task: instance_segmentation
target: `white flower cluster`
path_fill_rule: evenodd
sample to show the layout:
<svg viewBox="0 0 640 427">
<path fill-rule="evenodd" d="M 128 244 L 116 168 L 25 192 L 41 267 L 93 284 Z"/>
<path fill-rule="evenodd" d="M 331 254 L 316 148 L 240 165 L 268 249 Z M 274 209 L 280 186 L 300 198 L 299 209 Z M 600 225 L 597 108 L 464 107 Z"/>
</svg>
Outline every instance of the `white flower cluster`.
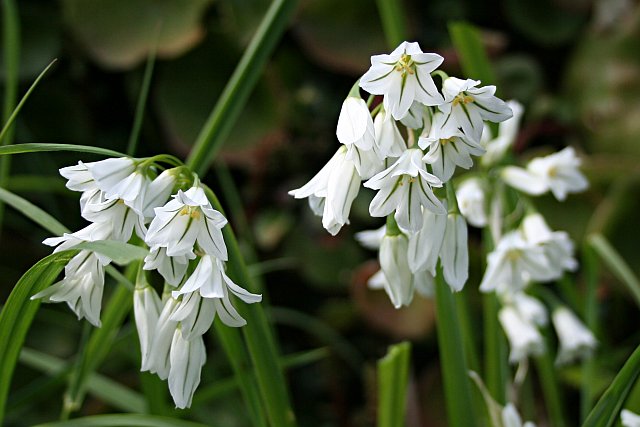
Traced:
<svg viewBox="0 0 640 427">
<path fill-rule="evenodd" d="M 142 352 L 142 370 L 157 374 L 162 379 L 168 379 L 170 391 L 178 408 L 190 407 L 192 396 L 200 381 L 200 374 L 206 358 L 203 335 L 211 326 L 216 316 L 228 326 L 239 327 L 246 323 L 233 306 L 230 293 L 247 303 L 260 302 L 261 296 L 250 293 L 233 282 L 225 273 L 225 262 L 229 258 L 221 230 L 227 223 L 225 217 L 213 208 L 196 176 L 183 165 L 158 173 L 160 167 L 154 159 L 112 158 L 101 161 L 62 168 L 60 174 L 68 179 L 67 188 L 81 193 L 81 215 L 92 224 L 77 232 L 45 240 L 46 245 L 57 246 L 56 251 L 72 249 L 81 242 L 114 240 L 127 243 L 134 233 L 149 247 L 149 253 L 144 261 L 143 270 L 156 270 L 164 278 L 165 288 L 162 297 L 148 283 L 142 270 L 138 274 L 134 296 L 134 313 Z M 112 261 L 106 255 L 88 250 L 81 250 L 66 266 L 64 279 L 34 296 L 48 302 L 66 302 L 79 318 L 85 318 L 95 326 L 99 326 L 105 267 Z"/>
<path fill-rule="evenodd" d="M 375 235 L 372 242 L 379 248 L 381 271 L 370 280 L 372 286 L 383 287 L 396 307 L 410 304 L 416 289 L 424 293 L 429 293 L 439 259 L 447 283 L 455 292 L 463 288 L 468 276 L 467 225 L 454 200 L 447 200 L 440 188 L 449 183 L 457 167 L 468 169 L 473 165 L 472 157 L 485 153 L 481 141 L 486 122 L 502 122 L 512 116 L 511 107 L 495 96 L 495 86 L 481 86 L 479 81 L 444 76 L 441 89 L 437 89 L 431 74 L 443 63 L 443 57 L 433 53 L 423 53 L 417 43 L 404 42 L 390 54 L 372 56 L 370 69 L 359 79 L 359 87 L 373 95 L 383 95 L 383 102 L 371 111 L 367 102 L 361 99 L 357 84 L 342 105 L 336 134 L 341 146 L 324 168 L 303 187 L 289 192 L 296 198 L 308 198 L 313 212 L 322 217 L 323 226 L 334 236 L 349 220 L 349 212 L 363 180 L 366 187 L 377 191 L 368 209 L 372 217 L 388 217 L 386 230 Z"/>
</svg>

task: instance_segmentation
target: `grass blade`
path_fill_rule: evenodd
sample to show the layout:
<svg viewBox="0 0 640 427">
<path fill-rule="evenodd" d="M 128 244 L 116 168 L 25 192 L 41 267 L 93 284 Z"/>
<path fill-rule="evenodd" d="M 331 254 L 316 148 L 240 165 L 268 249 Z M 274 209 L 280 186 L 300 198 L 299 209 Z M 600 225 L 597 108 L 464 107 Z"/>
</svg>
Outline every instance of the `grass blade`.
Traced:
<svg viewBox="0 0 640 427">
<path fill-rule="evenodd" d="M 491 84 L 495 84 L 496 80 L 491 64 L 485 50 L 480 36 L 476 28 L 471 25 L 464 22 L 455 22 L 449 24 L 448 28 L 454 47 L 458 54 L 463 72 L 466 77 L 480 80 L 484 85 Z"/>
<path fill-rule="evenodd" d="M 130 412 L 143 413 L 146 409 L 146 404 L 144 398 L 138 393 L 114 381 L 107 377 L 94 373 L 88 378 L 87 385 L 88 392 L 117 409 Z M 23 364 L 37 370 L 45 373 L 51 376 L 56 376 L 69 370 L 69 365 L 64 361 L 56 357 L 28 348 L 23 348 L 20 354 L 19 361 Z"/>
<path fill-rule="evenodd" d="M 61 235 L 66 232 L 69 230 L 53 217 L 38 207 L 34 205 L 25 199 L 10 192 L 0 187 L 0 201 L 1 201 L 12 207 L 45 229 L 56 235 Z"/>
<path fill-rule="evenodd" d="M 567 425 L 564 417 L 564 400 L 559 386 L 552 356 L 550 352 L 546 351 L 545 353 L 535 358 L 535 362 L 547 411 L 551 424 L 556 427 L 564 427 Z"/>
<path fill-rule="evenodd" d="M 386 356 L 378 361 L 378 416 L 377 427 L 403 427 L 405 424 L 406 410 L 406 402 L 409 372 L 411 347 L 409 342 L 404 342 L 390 347 Z"/>
<path fill-rule="evenodd" d="M 292 13 L 298 0 L 274 0 L 264 17 L 246 50 L 197 138 L 193 149 L 187 161 L 187 165 L 201 176 L 208 168 L 210 163 L 228 135 L 238 118 L 276 45 L 289 22 Z"/>
<path fill-rule="evenodd" d="M 592 234 L 587 239 L 589 244 L 595 251 L 609 268 L 614 275 L 626 286 L 635 300 L 637 305 L 640 307 L 640 282 L 626 262 L 604 236 L 600 234 Z"/>
<path fill-rule="evenodd" d="M 41 152 L 64 151 L 79 152 L 103 155 L 109 157 L 126 157 L 126 155 L 122 153 L 112 150 L 98 147 L 70 144 L 48 143 L 26 143 L 22 144 L 18 144 L 0 147 L 0 156 L 5 155 L 19 154 Z"/>
<path fill-rule="evenodd" d="M 437 326 L 438 344 L 440 355 L 440 361 L 443 379 L 449 426 L 454 427 L 468 427 L 475 426 L 476 418 L 474 414 L 472 398 L 464 355 L 464 349 L 453 295 L 449 287 L 444 281 L 441 269 L 436 276 L 436 294 Z"/>
<path fill-rule="evenodd" d="M 99 253 L 108 257 L 116 264 L 122 266 L 127 265 L 134 261 L 143 259 L 149 254 L 148 250 L 142 247 L 118 241 L 110 240 L 101 240 L 99 241 L 83 242 L 73 247 L 79 249 L 85 249 Z"/>
<path fill-rule="evenodd" d="M 609 387 L 605 392 L 584 422 L 583 427 L 609 427 L 615 425 L 619 418 L 619 413 L 626 399 L 640 375 L 640 345 L 632 354 L 618 373 Z"/>
<path fill-rule="evenodd" d="M 139 135 L 143 120 L 147 101 L 155 63 L 157 43 L 159 34 L 156 34 L 156 39 L 154 44 L 148 55 L 144 73 L 142 85 L 137 102 L 134 121 L 128 143 L 127 150 L 127 154 L 132 156 L 135 155 L 139 139 Z"/>
<path fill-rule="evenodd" d="M 124 426 L 131 427 L 206 427 L 206 425 L 198 423 L 160 416 L 132 414 L 109 414 L 107 415 L 89 416 L 66 421 L 54 422 L 50 423 L 40 424 L 34 427 L 120 427 Z"/>
<path fill-rule="evenodd" d="M 406 23 L 407 21 L 403 8 L 402 0 L 377 0 L 377 5 L 386 39 L 390 48 L 393 49 L 407 39 Z"/>
<path fill-rule="evenodd" d="M 599 267 L 594 249 L 588 244 L 583 244 L 582 257 L 582 262 L 586 287 L 586 291 L 584 299 L 584 317 L 587 327 L 593 332 L 595 336 L 599 336 L 598 323 L 598 306 L 597 293 L 598 287 Z M 581 385 L 580 418 L 581 422 L 585 420 L 589 412 L 593 408 L 594 396 L 593 384 L 590 380 L 584 380 Z M 596 360 L 592 357 L 583 361 L 582 366 L 582 372 L 583 378 L 588 379 L 596 377 Z"/>
<path fill-rule="evenodd" d="M 63 251 L 48 256 L 39 261 L 26 272 L 14 287 L 5 304 L 0 314 L 0 425 L 3 421 L 6 402 L 13 372 L 27 333 L 40 304 L 40 300 L 31 301 L 30 297 L 50 285 L 55 280 L 65 264 L 77 252 L 73 251 Z"/>
</svg>

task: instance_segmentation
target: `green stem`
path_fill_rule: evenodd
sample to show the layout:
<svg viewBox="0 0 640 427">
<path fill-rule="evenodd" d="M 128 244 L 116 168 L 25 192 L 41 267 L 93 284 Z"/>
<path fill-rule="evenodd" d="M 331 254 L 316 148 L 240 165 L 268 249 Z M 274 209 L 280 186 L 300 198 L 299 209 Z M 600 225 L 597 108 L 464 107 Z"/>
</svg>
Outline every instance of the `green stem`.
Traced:
<svg viewBox="0 0 640 427">
<path fill-rule="evenodd" d="M 436 293 L 437 331 L 441 365 L 449 424 L 452 427 L 468 427 L 475 426 L 476 417 L 473 413 L 473 406 L 467 368 L 464 357 L 464 349 L 456 312 L 455 302 L 450 289 L 443 279 L 441 270 L 436 277 Z"/>
<path fill-rule="evenodd" d="M 551 424 L 555 427 L 563 427 L 567 425 L 563 413 L 564 403 L 557 378 L 553 360 L 550 351 L 545 351 L 542 355 L 535 358 L 535 362 L 541 385 L 544 398 Z"/>
<path fill-rule="evenodd" d="M 134 157 L 138 144 L 140 131 L 142 124 L 152 78 L 156 56 L 157 36 L 156 41 L 149 53 L 146 64 L 140 93 L 137 102 L 134 121 L 128 143 L 127 154 Z"/>
<path fill-rule="evenodd" d="M 596 253 L 588 244 L 584 244 L 582 254 L 582 262 L 586 287 L 586 294 L 584 297 L 584 317 L 587 327 L 598 337 L 598 316 L 597 293 L 599 270 Z M 596 377 L 596 366 L 595 359 L 592 357 L 584 360 L 582 364 L 582 373 L 580 411 L 580 419 L 582 423 L 585 420 L 590 410 L 592 409 L 595 395 L 593 388 L 593 383 L 592 379 Z"/>
<path fill-rule="evenodd" d="M 218 101 L 197 138 L 193 149 L 187 161 L 187 165 L 199 175 L 203 175 L 218 150 L 228 135 L 243 109 L 266 64 L 289 21 L 298 0 L 274 0 L 263 19 Z"/>
<path fill-rule="evenodd" d="M 379 360 L 377 368 L 378 380 L 378 408 L 377 427 L 401 427 L 405 426 L 407 392 L 410 363 L 410 356 L 411 346 L 409 342 L 403 342 L 390 347 L 386 356 Z"/>
<path fill-rule="evenodd" d="M 492 396 L 501 404 L 505 403 L 506 393 L 507 369 L 506 363 L 507 357 L 506 345 L 501 330 L 498 319 L 499 303 L 495 294 L 483 295 L 484 344 L 485 345 L 484 360 L 484 369 L 487 387 Z"/>
<path fill-rule="evenodd" d="M 407 36 L 406 24 L 407 20 L 403 8 L 402 0 L 377 0 L 377 5 L 388 46 L 392 49 L 394 48 L 407 39 L 408 35 Z"/>
</svg>

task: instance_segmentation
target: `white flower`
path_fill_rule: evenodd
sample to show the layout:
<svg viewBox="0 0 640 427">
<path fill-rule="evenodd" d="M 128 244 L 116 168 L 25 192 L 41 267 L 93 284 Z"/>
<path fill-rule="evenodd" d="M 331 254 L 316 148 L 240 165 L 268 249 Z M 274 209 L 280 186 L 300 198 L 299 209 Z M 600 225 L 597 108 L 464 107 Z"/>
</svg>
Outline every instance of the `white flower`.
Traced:
<svg viewBox="0 0 640 427">
<path fill-rule="evenodd" d="M 190 340 L 196 337 L 201 336 L 208 331 L 214 320 L 216 312 L 215 303 L 213 299 L 207 298 L 202 298 L 198 292 L 193 292 L 182 296 L 175 310 L 170 316 L 170 320 L 180 323 L 180 327 L 181 333 L 184 339 Z"/>
<path fill-rule="evenodd" d="M 347 147 L 341 146 L 335 154 L 323 168 L 305 185 L 288 193 L 298 199 L 308 197 L 310 206 L 317 215 L 322 214 L 324 228 L 333 235 L 337 234 L 342 227 L 347 223 L 352 203 L 358 193 L 361 181 L 353 162 L 346 158 Z"/>
<path fill-rule="evenodd" d="M 441 187 L 442 183 L 438 178 L 428 172 L 422 160 L 423 152 L 419 149 L 408 149 L 392 166 L 376 175 L 367 181 L 364 186 L 372 189 L 379 190 L 370 205 L 369 210 L 372 217 L 384 217 L 390 214 L 395 210 L 395 219 L 400 227 L 407 230 L 418 231 L 422 225 L 422 207 L 443 215 L 446 211 L 441 201 L 434 195 L 432 187 Z"/>
<path fill-rule="evenodd" d="M 224 263 L 219 259 L 210 255 L 204 255 L 200 260 L 196 268 L 189 278 L 178 291 L 173 291 L 172 294 L 176 299 L 179 295 L 198 291 L 203 298 L 223 298 L 225 295 L 224 289 L 227 288 L 235 295 L 247 303 L 253 303 L 261 301 L 261 295 L 252 294 L 236 284 L 227 276 L 224 270 Z"/>
<path fill-rule="evenodd" d="M 134 229 L 139 237 L 144 239 L 146 232 L 146 228 L 144 224 L 144 217 L 118 199 L 107 200 L 103 191 L 97 190 L 83 193 L 80 200 L 82 217 L 94 223 L 106 223 L 111 224 L 112 230 L 111 239 L 127 242 L 130 238 Z"/>
<path fill-rule="evenodd" d="M 435 288 L 435 279 L 427 270 L 414 273 L 412 273 L 411 287 L 414 288 L 417 293 L 426 298 L 429 298 L 433 297 Z M 383 271 L 379 270 L 375 274 L 371 276 L 367 283 L 368 287 L 371 289 L 384 290 L 390 287 L 389 283 Z"/>
<path fill-rule="evenodd" d="M 170 361 L 170 369 L 168 377 L 169 389 L 177 408 L 183 409 L 191 405 L 193 395 L 200 382 L 201 371 L 206 361 L 206 354 L 204 342 L 201 336 L 188 340 L 183 337 L 179 328 L 174 332 L 171 344 L 169 357 Z"/>
<path fill-rule="evenodd" d="M 384 281 L 385 290 L 394 306 L 398 308 L 404 305 L 409 305 L 413 299 L 414 287 L 412 274 L 407 260 L 408 244 L 407 238 L 403 233 L 396 235 L 385 235 L 381 243 L 379 255 L 380 266 L 386 280 Z"/>
<path fill-rule="evenodd" d="M 65 266 L 65 275 L 64 279 L 36 294 L 31 299 L 43 298 L 43 302 L 66 302 L 79 319 L 85 318 L 92 324 L 99 328 L 101 324 L 100 319 L 101 303 L 104 285 L 104 266 L 93 252 L 82 250 Z"/>
<path fill-rule="evenodd" d="M 569 363 L 579 358 L 589 357 L 597 345 L 597 341 L 593 335 L 588 329 L 576 316 L 571 310 L 566 307 L 559 307 L 554 310 L 552 316 L 552 320 L 558 336 L 560 347 L 556 361 L 557 364 L 562 364 Z"/>
<path fill-rule="evenodd" d="M 424 210 L 423 215 L 421 229 L 409 236 L 408 255 L 408 261 L 412 272 L 427 271 L 432 275 L 436 275 L 436 269 L 437 263 L 443 243 L 447 224 L 447 216 Z"/>
<path fill-rule="evenodd" d="M 375 250 L 379 249 L 382 240 L 386 234 L 386 225 L 384 225 L 378 229 L 372 230 L 367 230 L 359 232 L 355 234 L 355 238 L 364 248 Z"/>
<path fill-rule="evenodd" d="M 179 323 L 171 318 L 177 307 L 179 302 L 175 298 L 169 297 L 164 303 L 152 334 L 152 338 L 147 357 L 143 357 L 141 367 L 141 371 L 146 371 L 157 374 L 160 379 L 164 380 L 168 378 L 170 367 L 170 359 L 169 355 L 172 339 Z"/>
<path fill-rule="evenodd" d="M 526 240 L 535 245 L 542 247 L 548 261 L 550 267 L 549 276 L 549 280 L 560 278 L 565 270 L 570 271 L 575 271 L 579 265 L 573 256 L 574 249 L 573 243 L 566 232 L 560 231 L 552 231 L 548 226 L 541 214 L 529 214 L 524 219 L 522 225 L 523 234 Z"/>
<path fill-rule="evenodd" d="M 227 251 L 221 230 L 227 223 L 226 218 L 219 212 L 213 209 L 202 188 L 198 187 L 192 187 L 185 192 L 179 191 L 175 197 L 162 207 L 155 209 L 156 216 L 150 224 L 145 241 L 150 247 L 165 247 L 167 256 L 180 256 L 192 253 L 196 242 L 205 253 L 215 256 L 223 260 L 227 260 Z"/>
<path fill-rule="evenodd" d="M 516 408 L 512 403 L 508 403 L 504 408 L 501 415 L 502 421 L 502 427 L 535 427 L 535 424 L 531 422 L 526 422 L 523 424 L 522 420 Z"/>
<path fill-rule="evenodd" d="M 588 186 L 588 182 L 579 169 L 581 162 L 572 147 L 568 147 L 558 152 L 544 157 L 536 158 L 529 162 L 526 169 L 513 166 L 506 167 L 502 172 L 502 177 L 505 182 L 517 189 L 531 195 L 539 195 L 551 191 L 556 198 L 561 201 L 565 200 L 568 194 L 584 191 Z"/>
<path fill-rule="evenodd" d="M 621 411 L 621 422 L 623 426 L 624 427 L 640 427 L 640 416 L 626 409 L 625 409 Z"/>
<path fill-rule="evenodd" d="M 371 68 L 360 78 L 360 87 L 372 94 L 384 95 L 384 108 L 397 120 L 403 119 L 415 100 L 426 105 L 439 105 L 444 101 L 436 87 L 430 74 L 442 63 L 443 59 L 440 55 L 429 53 L 423 53 L 418 43 L 403 42 L 390 54 L 376 55 L 371 57 Z"/>
<path fill-rule="evenodd" d="M 480 291 L 485 292 L 495 291 L 502 295 L 521 291 L 525 287 L 529 280 L 548 280 L 550 268 L 548 261 L 541 247 L 533 245 L 524 240 L 519 231 L 514 231 L 504 235 L 500 240 L 494 250 L 488 256 L 487 269 L 480 285 Z"/>
<path fill-rule="evenodd" d="M 401 156 L 402 154 L 407 148 L 406 144 L 396 124 L 395 120 L 383 110 L 381 110 L 376 116 L 374 120 L 374 125 L 376 138 L 375 142 L 378 150 L 383 158 L 392 157 L 396 158 Z"/>
<path fill-rule="evenodd" d="M 63 236 L 59 237 L 48 238 L 43 241 L 44 244 L 50 246 L 58 246 L 54 249 L 54 253 L 66 250 L 72 249 L 79 244 L 83 242 L 91 242 L 95 241 L 106 240 L 110 238 L 112 234 L 112 224 L 108 222 L 104 223 L 93 223 L 82 229 L 73 233 L 64 233 Z M 104 255 L 96 253 L 96 257 L 101 261 L 102 265 L 107 265 L 112 261 Z"/>
<path fill-rule="evenodd" d="M 449 76 L 443 83 L 444 104 L 437 106 L 443 113 L 451 115 L 453 119 L 468 137 L 475 141 L 480 142 L 485 121 L 498 122 L 504 121 L 512 116 L 511 110 L 505 102 L 494 96 L 496 87 L 492 86 L 477 87 L 481 82 L 469 79 L 464 80 Z"/>
<path fill-rule="evenodd" d="M 69 190 L 83 192 L 97 189 L 97 185 L 86 164 L 79 160 L 78 165 L 70 166 L 59 169 L 60 175 L 68 179 L 66 186 Z"/>
<path fill-rule="evenodd" d="M 347 146 L 354 145 L 363 150 L 371 150 L 375 140 L 375 132 L 373 120 L 366 103 L 360 98 L 349 96 L 344 100 L 339 116 L 336 133 L 338 140 L 343 144 Z"/>
<path fill-rule="evenodd" d="M 146 359 L 149 357 L 149 353 L 153 336 L 162 307 L 162 303 L 157 293 L 148 284 L 140 288 L 138 287 L 134 290 L 133 303 L 135 322 L 138 334 L 140 345 L 143 366 L 147 363 Z"/>
<path fill-rule="evenodd" d="M 485 125 L 481 142 L 487 151 L 481 158 L 482 165 L 487 166 L 493 165 L 500 161 L 515 141 L 520 127 L 520 121 L 524 111 L 523 107 L 519 102 L 511 100 L 506 102 L 509 107 L 512 110 L 513 116 L 499 124 L 498 135 L 493 139 L 490 128 Z"/>
<path fill-rule="evenodd" d="M 462 182 L 456 189 L 456 196 L 459 208 L 462 214 L 471 225 L 481 228 L 486 226 L 488 222 L 486 211 L 485 192 L 481 181 L 477 178 L 470 178 Z"/>
<path fill-rule="evenodd" d="M 429 126 L 430 122 L 431 108 L 428 108 L 423 104 L 419 102 L 414 102 L 410 108 L 407 114 L 400 120 L 403 125 L 409 128 L 414 129 L 421 129 Z"/>
<path fill-rule="evenodd" d="M 195 254 L 191 253 L 187 253 L 182 255 L 172 256 L 167 256 L 167 248 L 156 246 L 151 248 L 150 253 L 145 257 L 143 269 L 146 270 L 157 270 L 169 285 L 174 286 L 178 286 L 181 282 L 188 268 L 189 260 L 195 258 Z"/>
<path fill-rule="evenodd" d="M 359 148 L 355 145 L 350 145 L 347 149 L 346 160 L 353 162 L 356 170 L 361 179 L 367 179 L 380 172 L 385 166 L 384 157 L 375 143 L 370 150 L 364 150 Z"/>
<path fill-rule="evenodd" d="M 448 181 L 454 174 L 456 166 L 466 169 L 468 169 L 474 164 L 471 155 L 477 156 L 482 155 L 485 151 L 480 144 L 469 137 L 458 129 L 455 122 L 451 119 L 452 115 L 445 115 L 441 113 L 436 113 L 433 118 L 433 123 L 430 129 L 421 136 L 418 143 L 421 149 L 428 149 L 427 154 L 422 158 L 426 163 L 431 164 L 433 170 L 433 174 L 439 178 L 444 182 Z"/>
<path fill-rule="evenodd" d="M 506 297 L 506 303 L 512 305 L 518 312 L 520 316 L 528 322 L 530 322 L 538 326 L 545 326 L 548 322 L 548 315 L 545 306 L 537 299 L 528 295 L 521 291 Z"/>
<path fill-rule="evenodd" d="M 511 350 L 509 358 L 511 363 L 517 363 L 522 361 L 530 355 L 541 355 L 544 351 L 544 339 L 536 327 L 519 313 L 514 307 L 506 306 L 499 311 L 499 319 L 509 341 Z"/>
<path fill-rule="evenodd" d="M 105 193 L 111 192 L 115 187 L 132 174 L 133 174 L 136 168 L 136 163 L 133 158 L 124 157 L 120 158 L 111 158 L 96 162 L 88 163 L 85 164 L 89 172 L 95 181 L 98 188 Z"/>
<path fill-rule="evenodd" d="M 105 198 L 110 201 L 115 200 L 122 200 L 123 203 L 134 210 L 139 215 L 143 215 L 143 205 L 146 191 L 151 181 L 148 177 L 136 169 L 135 171 L 111 187 L 109 191 L 105 191 L 104 194 Z"/>
<path fill-rule="evenodd" d="M 440 258 L 446 283 L 450 286 L 453 291 L 460 291 L 464 286 L 468 277 L 469 264 L 467 240 L 467 226 L 463 217 L 458 214 L 448 214 L 442 247 L 440 253 Z"/>
<path fill-rule="evenodd" d="M 146 220 L 150 220 L 155 216 L 154 209 L 157 207 L 163 206 L 168 200 L 176 183 L 176 169 L 169 169 L 164 171 L 153 180 L 148 186 L 145 193 L 143 203 L 142 212 Z"/>
</svg>

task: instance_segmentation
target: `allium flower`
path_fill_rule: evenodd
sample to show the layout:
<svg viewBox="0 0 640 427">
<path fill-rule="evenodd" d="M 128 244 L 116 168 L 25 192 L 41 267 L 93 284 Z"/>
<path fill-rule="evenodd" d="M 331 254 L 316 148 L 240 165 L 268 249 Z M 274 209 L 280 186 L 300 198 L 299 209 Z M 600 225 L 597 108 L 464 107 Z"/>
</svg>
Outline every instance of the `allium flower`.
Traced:
<svg viewBox="0 0 640 427">
<path fill-rule="evenodd" d="M 451 115 L 453 120 L 460 126 L 465 134 L 471 139 L 480 142 L 484 125 L 484 121 L 499 122 L 506 120 L 512 116 L 511 110 L 505 102 L 494 96 L 496 87 L 492 86 L 477 87 L 481 82 L 469 79 L 464 80 L 449 76 L 443 83 L 443 92 L 446 102 L 438 107 L 444 114 Z"/>
<path fill-rule="evenodd" d="M 367 181 L 364 186 L 372 189 L 379 190 L 370 205 L 369 210 L 372 217 L 384 217 L 390 214 L 395 210 L 395 219 L 400 227 L 407 230 L 418 231 L 422 225 L 422 207 L 437 213 L 445 215 L 446 211 L 441 201 L 434 195 L 432 187 L 441 187 L 442 183 L 438 178 L 428 172 L 422 160 L 422 151 L 418 149 L 408 149 L 392 166 L 376 175 Z"/>
<path fill-rule="evenodd" d="M 501 416 L 502 420 L 502 427 L 535 427 L 535 424 L 532 422 L 526 422 L 523 424 L 522 420 L 516 408 L 512 403 L 508 403 L 503 409 Z"/>
<path fill-rule="evenodd" d="M 468 239 L 467 225 L 463 217 L 459 214 L 452 214 L 447 215 L 447 220 L 442 247 L 440 253 L 440 258 L 446 283 L 450 286 L 453 291 L 460 291 L 464 286 L 468 277 L 469 264 L 467 239 Z"/>
<path fill-rule="evenodd" d="M 173 335 L 169 353 L 170 369 L 168 376 L 169 389 L 177 408 L 183 409 L 191 405 L 193 395 L 200 382 L 201 371 L 206 361 L 206 353 L 203 339 L 201 336 L 188 340 L 183 337 L 180 329 L 178 327 Z"/>
<path fill-rule="evenodd" d="M 513 306 L 505 306 L 499 312 L 499 320 L 508 338 L 511 349 L 509 359 L 511 363 L 517 363 L 522 361 L 530 355 L 539 355 L 543 353 L 545 348 L 543 337 L 533 323 L 524 318 Z"/>
<path fill-rule="evenodd" d="M 163 206 L 168 200 L 176 183 L 176 169 L 167 169 L 155 178 L 147 187 L 142 206 L 142 213 L 146 220 L 151 220 L 155 215 L 154 209 L 157 207 Z"/>
<path fill-rule="evenodd" d="M 133 158 L 123 157 L 121 158 L 111 158 L 96 162 L 88 163 L 85 164 L 89 172 L 95 181 L 98 188 L 105 193 L 109 193 L 123 181 L 127 179 L 130 175 L 134 173 L 136 168 L 136 163 Z"/>
<path fill-rule="evenodd" d="M 392 119 L 390 115 L 387 115 L 385 111 L 381 110 L 375 117 L 374 122 L 377 149 L 383 158 L 393 157 L 395 158 L 400 157 L 407 148 L 406 144 L 397 126 L 396 121 Z"/>
<path fill-rule="evenodd" d="M 640 416 L 626 409 L 625 409 L 621 411 L 621 422 L 623 427 L 640 427 Z"/>
<path fill-rule="evenodd" d="M 342 227 L 347 223 L 352 203 L 358 193 L 361 181 L 353 162 L 346 158 L 347 150 L 343 145 L 322 169 L 305 185 L 288 193 L 298 199 L 308 197 L 310 206 L 316 215 L 322 215 L 324 228 L 333 235 L 337 234 Z"/>
<path fill-rule="evenodd" d="M 93 190 L 98 188 L 96 183 L 88 168 L 88 165 L 79 160 L 78 165 L 70 166 L 59 169 L 60 175 L 68 179 L 66 186 L 69 190 L 83 192 Z"/>
<path fill-rule="evenodd" d="M 481 182 L 478 178 L 470 178 L 462 182 L 456 189 L 456 196 L 459 208 L 462 214 L 470 225 L 481 228 L 486 226 L 488 222 L 486 211 L 485 191 Z"/>
<path fill-rule="evenodd" d="M 346 146 L 354 145 L 363 150 L 371 150 L 375 141 L 375 133 L 373 120 L 366 103 L 360 98 L 349 96 L 344 100 L 340 113 L 337 126 L 336 135 L 339 141 Z"/>
<path fill-rule="evenodd" d="M 548 322 L 548 317 L 547 310 L 543 304 L 537 299 L 521 291 L 511 295 L 507 296 L 505 302 L 514 307 L 522 318 L 529 322 L 538 326 L 545 326 Z"/>
<path fill-rule="evenodd" d="M 162 303 L 157 293 L 147 283 L 145 286 L 139 287 L 137 285 L 134 291 L 133 304 L 135 321 L 139 339 L 142 358 L 142 366 L 146 363 L 146 359 L 149 355 L 150 346 L 153 339 L 153 333 L 156 327 L 160 313 L 162 309 Z"/>
<path fill-rule="evenodd" d="M 539 195 L 551 191 L 556 198 L 561 201 L 565 200 L 568 194 L 584 191 L 588 186 L 587 180 L 579 170 L 581 162 L 572 147 L 568 147 L 558 152 L 544 157 L 536 158 L 529 162 L 526 169 L 513 166 L 505 167 L 502 173 L 503 180 L 513 187 L 528 194 Z"/>
<path fill-rule="evenodd" d="M 394 306 L 398 308 L 404 305 L 409 305 L 413 299 L 414 287 L 412 274 L 407 260 L 408 242 L 407 237 L 401 233 L 397 235 L 385 235 L 381 243 L 379 255 L 380 266 L 385 278 L 385 290 Z"/>
<path fill-rule="evenodd" d="M 152 335 L 151 345 L 148 348 L 147 354 L 142 357 L 141 371 L 146 371 L 157 374 L 160 379 L 165 380 L 168 378 L 170 367 L 169 355 L 172 339 L 179 323 L 171 318 L 179 303 L 177 299 L 169 297 L 164 302 L 154 329 Z"/>
<path fill-rule="evenodd" d="M 180 256 L 192 253 L 196 242 L 205 253 L 215 256 L 223 260 L 227 260 L 227 251 L 221 230 L 227 223 L 226 218 L 219 212 L 213 209 L 202 188 L 198 187 L 192 187 L 185 192 L 179 190 L 177 196 L 162 207 L 155 209 L 156 217 L 151 221 L 145 240 L 148 246 L 166 248 L 166 256 Z"/>
<path fill-rule="evenodd" d="M 573 256 L 574 249 L 573 243 L 566 232 L 560 231 L 552 231 L 548 226 L 541 214 L 528 214 L 524 219 L 522 225 L 523 234 L 525 239 L 532 244 L 542 247 L 547 258 L 550 269 L 549 276 L 550 280 L 560 278 L 564 271 L 575 271 L 579 265 Z"/>
<path fill-rule="evenodd" d="M 487 269 L 480 285 L 480 291 L 485 292 L 497 291 L 500 295 L 522 291 L 529 280 L 548 280 L 550 266 L 542 248 L 531 244 L 524 240 L 519 231 L 513 231 L 503 236 L 494 250 L 488 256 L 488 262 Z"/>
<path fill-rule="evenodd" d="M 499 124 L 498 135 L 494 138 L 491 134 L 491 130 L 486 124 L 482 135 L 481 144 L 485 147 L 486 152 L 481 159 L 481 163 L 485 166 L 490 166 L 495 164 L 501 160 L 515 141 L 520 127 L 520 121 L 524 111 L 523 107 L 519 102 L 511 100 L 506 102 L 507 106 L 512 109 L 513 116 Z"/>
<path fill-rule="evenodd" d="M 420 229 L 409 237 L 408 256 L 409 266 L 413 272 L 424 271 L 428 271 L 431 275 L 435 275 L 437 263 L 441 250 L 447 225 L 447 216 L 438 214 L 425 210 L 423 213 L 422 225 Z"/>
<path fill-rule="evenodd" d="M 92 324 L 99 328 L 101 324 L 100 317 L 101 303 L 104 285 L 104 266 L 93 252 L 82 250 L 65 266 L 65 275 L 63 279 L 31 297 L 32 300 L 42 298 L 44 302 L 66 302 L 72 311 L 77 315 L 78 319 L 86 318 Z"/>
<path fill-rule="evenodd" d="M 371 68 L 360 78 L 360 87 L 372 94 L 384 95 L 384 108 L 397 120 L 403 119 L 415 100 L 426 105 L 439 105 L 444 101 L 436 87 L 430 74 L 442 63 L 443 59 L 440 55 L 429 53 L 423 53 L 418 43 L 403 42 L 390 54 L 376 55 L 371 57 Z"/>
<path fill-rule="evenodd" d="M 134 230 L 139 237 L 144 239 L 147 231 L 144 222 L 144 217 L 119 199 L 106 199 L 104 191 L 94 191 L 92 192 L 85 192 L 81 198 L 81 216 L 91 222 L 100 223 L 106 223 L 111 224 L 112 230 L 111 239 L 125 242 L 129 241 Z"/>
<path fill-rule="evenodd" d="M 410 108 L 407 114 L 400 120 L 403 125 L 409 128 L 414 129 L 421 129 L 429 126 L 430 122 L 431 109 L 426 107 L 425 105 L 419 102 L 414 102 Z"/>
<path fill-rule="evenodd" d="M 468 170 L 474 164 L 471 155 L 477 156 L 481 155 L 486 151 L 478 143 L 459 130 L 450 115 L 445 115 L 441 113 L 436 113 L 433 118 L 433 122 L 428 132 L 419 138 L 419 147 L 425 150 L 428 149 L 427 153 L 423 158 L 424 161 L 432 166 L 433 174 L 439 178 L 444 182 L 448 181 L 453 175 L 457 166 Z"/>
<path fill-rule="evenodd" d="M 379 249 L 382 240 L 386 234 L 386 225 L 384 225 L 377 229 L 371 230 L 367 230 L 356 233 L 354 237 L 364 248 L 375 250 Z"/>
<path fill-rule="evenodd" d="M 579 358 L 589 357 L 597 345 L 597 341 L 591 332 L 576 316 L 571 310 L 566 307 L 559 307 L 554 310 L 552 314 L 552 320 L 558 336 L 560 347 L 556 360 L 556 364 L 564 364 L 569 363 Z"/>
<path fill-rule="evenodd" d="M 190 260 L 195 258 L 195 253 L 186 253 L 181 255 L 171 256 L 167 256 L 167 248 L 165 247 L 156 246 L 156 247 L 151 248 L 149 255 L 145 256 L 143 270 L 157 270 L 162 276 L 168 284 L 175 287 L 179 285 L 184 277 Z"/>
</svg>

